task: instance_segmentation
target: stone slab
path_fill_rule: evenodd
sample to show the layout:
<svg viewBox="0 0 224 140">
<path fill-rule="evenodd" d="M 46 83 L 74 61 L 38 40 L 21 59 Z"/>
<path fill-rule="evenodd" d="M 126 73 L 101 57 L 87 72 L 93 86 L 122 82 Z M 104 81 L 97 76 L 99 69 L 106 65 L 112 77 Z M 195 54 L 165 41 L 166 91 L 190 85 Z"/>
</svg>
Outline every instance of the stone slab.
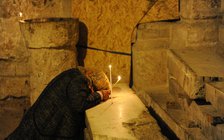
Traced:
<svg viewBox="0 0 224 140">
<path fill-rule="evenodd" d="M 137 35 L 137 39 L 140 40 L 156 39 L 161 38 L 169 38 L 170 36 L 170 32 L 172 23 L 170 22 L 154 22 L 152 23 L 141 24 L 138 26 Z"/>
<path fill-rule="evenodd" d="M 155 111 L 168 126 L 176 135 L 176 136 L 182 140 L 206 140 L 206 138 L 204 137 L 199 129 L 200 128 L 190 128 L 188 127 L 190 122 L 192 122 L 188 119 L 188 115 L 186 111 L 179 109 L 173 109 L 167 108 L 167 102 L 175 102 L 174 98 L 169 94 L 168 87 L 166 86 L 163 86 L 159 87 L 151 88 L 151 90 L 147 92 L 140 92 L 136 91 L 141 100 L 145 100 L 146 104 L 149 108 L 150 105 Z"/>
<path fill-rule="evenodd" d="M 110 99 L 86 111 L 86 121 L 87 127 L 90 133 L 91 138 L 95 140 L 102 140 L 100 139 L 107 140 L 114 139 L 121 140 L 119 139 L 125 140 L 125 139 L 129 140 L 140 139 L 155 139 L 162 140 L 167 138 L 161 134 L 160 129 L 155 120 L 149 113 L 147 109 L 141 101 L 127 85 L 122 83 L 117 85 L 117 86 L 113 88 L 113 92 Z"/>
<path fill-rule="evenodd" d="M 43 90 L 52 79 L 59 74 L 64 71 L 77 66 L 76 56 L 75 52 L 70 50 L 54 49 L 29 49 L 31 55 L 30 60 L 31 73 L 30 76 L 31 97 L 31 103 L 32 105 L 39 96 Z"/>
<path fill-rule="evenodd" d="M 29 96 L 30 92 L 30 89 L 29 76 L 21 77 L 5 77 L 0 76 L 0 99 L 2 99 L 8 96 L 14 96 L 18 97 L 23 96 Z"/>
<path fill-rule="evenodd" d="M 210 140 L 218 140 L 223 138 L 224 137 L 224 133 L 222 133 L 224 130 L 224 124 L 213 125 L 213 124 L 215 121 L 215 117 L 220 117 L 224 116 L 224 113 L 222 113 L 218 111 L 211 105 L 199 105 L 195 102 L 193 101 L 188 111 L 189 111 L 190 117 L 194 120 L 195 120 L 197 124 L 201 129 L 203 134 Z"/>
<path fill-rule="evenodd" d="M 22 20 L 20 21 L 20 25 L 21 33 L 23 34 L 26 45 L 29 48 L 65 48 L 67 47 L 74 48 L 78 41 L 79 35 L 79 23 L 78 19 L 68 18 L 52 18 L 50 19 L 46 18 L 42 18 L 44 19 L 26 20 Z"/>
<path fill-rule="evenodd" d="M 14 61 L 3 60 L 1 61 L 0 59 L 0 76 L 29 76 L 30 72 L 30 70 L 29 65 L 27 61 L 18 62 Z"/>
<path fill-rule="evenodd" d="M 154 50 L 149 48 L 147 49 L 141 49 L 142 46 L 135 46 L 133 49 L 133 76 L 134 86 L 138 89 L 144 90 L 146 91 L 150 89 L 150 86 L 154 86 L 163 85 L 167 83 L 167 63 L 166 58 L 167 60 L 167 49 L 154 49 Z"/>
<path fill-rule="evenodd" d="M 184 110 L 187 110 L 189 107 L 192 101 L 186 93 L 180 86 L 177 82 L 178 81 L 174 80 L 170 75 L 169 78 L 169 92 L 180 105 Z"/>
<path fill-rule="evenodd" d="M 215 109 L 220 110 L 218 111 L 223 112 L 224 108 L 224 82 L 216 82 L 212 83 L 207 83 L 205 87 L 206 94 L 205 96 L 207 101 L 211 102 L 211 103 Z"/>
<path fill-rule="evenodd" d="M 215 19 L 206 19 L 202 20 L 183 20 L 173 23 L 171 34 L 170 48 L 191 48 L 210 47 L 216 47 L 218 42 L 218 30 L 219 20 Z"/>
<path fill-rule="evenodd" d="M 212 49 L 208 48 L 203 48 L 205 49 L 190 49 L 174 50 L 170 50 L 168 54 L 168 66 L 169 72 L 172 76 L 184 90 L 191 99 L 202 98 L 204 98 L 205 95 L 204 88 L 206 82 L 210 82 L 216 80 L 221 80 L 224 76 L 224 67 L 223 63 L 224 59 L 220 56 L 217 55 Z"/>
<path fill-rule="evenodd" d="M 181 0 L 180 3 L 180 13 L 182 18 L 193 19 L 199 19 L 212 18 L 216 17 L 219 11 L 220 6 L 221 8 L 221 4 L 220 0 L 216 1 L 212 0 Z"/>
</svg>

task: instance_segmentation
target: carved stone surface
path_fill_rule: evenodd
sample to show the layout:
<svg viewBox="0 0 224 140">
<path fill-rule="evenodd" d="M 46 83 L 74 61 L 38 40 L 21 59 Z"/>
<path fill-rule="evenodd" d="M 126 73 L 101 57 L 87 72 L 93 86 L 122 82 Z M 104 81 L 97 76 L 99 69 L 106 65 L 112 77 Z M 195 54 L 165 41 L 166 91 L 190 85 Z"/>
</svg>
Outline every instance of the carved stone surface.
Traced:
<svg viewBox="0 0 224 140">
<path fill-rule="evenodd" d="M 30 55 L 23 41 L 23 37 L 20 31 L 19 20 L 24 19 L 32 18 L 55 17 L 68 17 L 68 13 L 70 8 L 70 16 L 71 14 L 71 3 L 69 6 L 69 0 L 63 1 L 65 0 L 28 0 L 30 1 L 24 0 L 1 0 L 0 3 L 0 63 L 0 77 L 1 81 L 0 88 L 1 92 L 0 94 L 0 98 L 4 98 L 4 97 L 9 95 L 16 96 L 29 96 L 30 94 L 29 78 L 30 72 L 30 65 L 28 64 L 28 60 Z M 22 17 L 19 16 L 21 11 Z M 44 65 L 40 66 L 44 68 Z"/>
<path fill-rule="evenodd" d="M 30 49 L 30 53 L 31 55 L 30 60 L 30 64 L 31 72 L 30 76 L 31 96 L 31 103 L 34 103 L 35 101 L 39 96 L 43 90 L 52 79 L 60 73 L 71 68 L 73 68 L 77 66 L 76 55 L 75 51 L 70 50 L 56 49 Z"/>
<path fill-rule="evenodd" d="M 169 72 L 178 83 L 181 86 L 191 99 L 200 98 L 204 98 L 205 94 L 204 90 L 205 82 L 208 82 L 216 80 L 220 80 L 224 77 L 224 73 L 223 58 L 219 56 L 211 49 L 198 50 L 194 49 L 187 49 L 183 50 L 177 50 L 169 51 L 168 60 L 168 64 Z"/>
<path fill-rule="evenodd" d="M 193 19 L 202 19 L 216 17 L 219 11 L 219 9 L 221 6 L 221 0 L 181 0 L 180 5 L 180 13 L 182 18 Z"/>
<path fill-rule="evenodd" d="M 78 19 L 70 18 L 38 18 L 40 19 L 35 19 L 21 20 L 20 23 L 21 31 L 25 39 L 26 45 L 29 48 L 64 48 L 69 47 L 69 49 L 75 49 L 75 45 L 77 44 L 79 37 L 79 21 Z"/>
<path fill-rule="evenodd" d="M 2 99 L 8 96 L 14 96 L 18 97 L 23 96 L 29 96 L 30 92 L 30 89 L 29 76 L 26 76 L 22 77 L 0 77 L 0 99 Z"/>
<path fill-rule="evenodd" d="M 184 110 L 187 110 L 189 107 L 192 101 L 188 96 L 186 93 L 180 86 L 177 82 L 177 81 L 172 78 L 172 76 L 169 76 L 169 93 L 174 97 L 175 101 L 177 101 L 181 106 Z"/>
<path fill-rule="evenodd" d="M 214 83 L 207 83 L 205 88 L 206 90 L 206 96 L 205 96 L 207 101 L 212 102 L 210 103 L 214 106 L 213 107 L 222 112 L 223 112 L 224 108 L 224 82 L 216 82 Z"/>
</svg>

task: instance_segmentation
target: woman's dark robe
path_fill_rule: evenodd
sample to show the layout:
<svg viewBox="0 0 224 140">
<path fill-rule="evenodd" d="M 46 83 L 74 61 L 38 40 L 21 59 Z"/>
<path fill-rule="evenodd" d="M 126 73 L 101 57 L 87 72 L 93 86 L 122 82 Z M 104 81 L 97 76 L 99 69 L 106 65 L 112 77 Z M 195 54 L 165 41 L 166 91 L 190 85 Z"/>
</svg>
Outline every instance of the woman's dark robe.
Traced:
<svg viewBox="0 0 224 140">
<path fill-rule="evenodd" d="M 34 140 L 64 139 L 83 139 L 79 137 L 83 133 L 84 121 L 84 116 L 85 110 L 96 105 L 100 103 L 101 99 L 100 95 L 97 92 L 91 93 L 91 91 L 88 87 L 88 79 L 77 69 L 71 69 L 62 73 L 52 80 L 44 90 L 31 108 L 27 112 L 24 116 L 20 124 L 13 133 L 9 135 L 7 139 L 12 140 Z"/>
</svg>

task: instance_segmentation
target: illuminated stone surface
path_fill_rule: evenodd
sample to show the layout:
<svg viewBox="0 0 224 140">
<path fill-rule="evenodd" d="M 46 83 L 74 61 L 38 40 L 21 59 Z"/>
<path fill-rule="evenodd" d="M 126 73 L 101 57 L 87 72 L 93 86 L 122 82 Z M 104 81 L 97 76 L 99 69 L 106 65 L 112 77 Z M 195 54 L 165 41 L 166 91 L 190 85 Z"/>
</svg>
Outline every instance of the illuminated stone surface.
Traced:
<svg viewBox="0 0 224 140">
<path fill-rule="evenodd" d="M 146 14 L 141 22 L 146 22 L 162 20 L 171 19 L 177 19 L 179 15 L 178 14 L 178 0 L 158 0 L 154 5 L 154 0 L 146 0 L 124 1 L 120 1 L 116 0 L 112 1 L 100 0 L 95 1 L 83 0 L 73 0 L 73 16 L 79 18 L 86 26 L 88 30 L 88 46 L 100 49 L 105 50 L 120 52 L 131 53 L 131 47 L 132 39 L 136 37 L 134 30 L 138 22 L 142 17 Z M 96 67 L 107 71 L 107 67 L 110 63 L 115 64 L 119 61 L 116 58 L 106 57 L 100 51 L 92 50 L 91 53 L 87 54 L 85 61 L 85 65 L 89 67 Z M 130 74 L 130 67 L 131 61 L 121 61 L 118 68 L 121 71 L 124 82 L 129 82 Z M 114 54 L 110 55 L 108 52 L 108 56 L 116 57 Z M 94 60 L 97 59 L 98 61 L 92 61 L 92 57 L 94 57 Z M 148 11 L 147 15 L 146 11 Z"/>
<path fill-rule="evenodd" d="M 175 100 L 169 92 L 167 86 L 161 86 L 159 87 L 151 87 L 151 90 L 146 92 L 136 92 L 138 96 L 139 96 L 141 100 L 144 100 L 145 105 L 149 107 L 152 107 L 153 109 L 161 118 L 176 135 L 179 139 L 184 140 L 205 140 L 207 139 L 204 135 L 203 136 L 199 128 L 192 128 L 188 126 L 191 122 L 191 121 L 187 112 L 181 109 L 168 107 L 168 103 L 174 102 L 175 104 Z"/>
<path fill-rule="evenodd" d="M 224 108 L 224 82 L 216 82 L 212 83 L 207 83 L 206 86 L 206 93 L 205 97 L 207 101 L 211 102 L 211 103 L 213 106 L 215 108 L 221 112 L 223 112 Z"/>
<path fill-rule="evenodd" d="M 63 48 L 70 47 L 71 50 L 72 46 L 74 48 L 78 41 L 79 37 L 79 23 L 78 19 L 68 18 L 45 18 L 41 19 L 32 19 L 24 20 L 20 21 L 21 32 L 26 39 L 26 46 L 29 48 Z"/>
<path fill-rule="evenodd" d="M 155 22 L 157 23 L 153 23 L 141 24 L 138 26 L 136 43 L 132 46 L 133 48 L 133 79 L 135 88 L 136 88 L 147 91 L 151 88 L 149 87 L 163 85 L 167 83 L 167 50 L 169 47 L 169 43 L 171 31 L 172 23 L 166 22 Z"/>
<path fill-rule="evenodd" d="M 217 117 L 222 117 L 224 114 L 223 112 L 220 112 L 217 110 L 211 105 L 199 105 L 195 102 L 193 101 L 190 106 L 189 110 L 189 118 L 190 118 L 195 121 L 196 121 L 197 125 L 201 128 L 203 134 L 210 140 L 218 140 L 223 138 L 224 136 L 224 124 L 211 125 L 216 121 L 218 120 L 214 118 Z"/>
<path fill-rule="evenodd" d="M 104 139 L 104 140 L 115 139 L 125 139 L 129 140 L 140 139 L 156 139 L 160 140 L 167 139 L 161 133 L 158 125 L 153 117 L 149 113 L 147 109 L 144 105 L 140 100 L 128 86 L 127 84 L 119 84 L 113 88 L 113 92 L 110 99 L 86 111 L 86 121 L 87 127 L 91 137 L 95 140 L 99 140 Z"/>
<path fill-rule="evenodd" d="M 53 78 L 62 72 L 71 68 L 73 68 L 77 66 L 76 58 L 76 54 L 75 51 L 71 50 L 61 49 L 30 49 L 30 55 L 31 53 L 30 62 L 30 66 L 31 70 L 30 77 L 30 82 L 31 94 L 30 92 L 31 103 L 34 103 L 39 96 L 43 90 Z"/>
<path fill-rule="evenodd" d="M 25 46 L 24 42 L 23 37 L 20 31 L 19 20 L 24 19 L 32 18 L 55 17 L 71 17 L 71 0 L 65 0 L 67 1 L 61 0 L 28 0 L 30 1 L 24 0 L 1 0 L 0 3 L 0 63 L 0 78 L 4 80 L 0 83 L 1 89 L 0 98 L 3 98 L 8 95 L 17 96 L 30 96 L 30 88 L 29 83 L 30 83 L 29 79 L 30 71 L 31 70 L 29 65 L 28 60 L 30 56 L 29 52 Z M 28 85 L 25 86 L 21 85 L 27 81 Z M 18 17 L 20 12 L 22 13 L 22 17 Z"/>
<path fill-rule="evenodd" d="M 204 98 L 205 94 L 204 90 L 205 82 L 209 82 L 214 80 L 215 79 L 221 80 L 224 76 L 224 71 L 223 58 L 217 55 L 213 50 L 208 48 L 209 49 L 198 50 L 194 49 L 176 50 L 169 51 L 168 65 L 169 71 L 171 75 L 178 83 L 184 90 L 191 99 L 200 98 Z"/>
<path fill-rule="evenodd" d="M 169 93 L 174 97 L 175 101 L 177 101 L 181 106 L 184 110 L 187 110 L 189 107 L 192 101 L 183 89 L 184 88 L 181 88 L 179 84 L 178 84 L 176 80 L 175 80 L 171 77 L 169 75 Z"/>
<path fill-rule="evenodd" d="M 31 72 L 30 76 L 31 98 L 31 104 L 33 104 L 39 96 L 43 90 L 52 79 L 59 74 L 64 71 L 77 66 L 76 54 L 76 50 L 75 46 L 78 41 L 78 36 L 79 36 L 78 32 L 79 26 L 77 19 L 63 18 L 56 18 L 52 19 L 46 18 L 38 19 L 22 21 L 20 22 L 21 30 L 22 34 L 23 34 L 26 45 L 29 49 L 30 55 L 30 64 Z"/>
</svg>

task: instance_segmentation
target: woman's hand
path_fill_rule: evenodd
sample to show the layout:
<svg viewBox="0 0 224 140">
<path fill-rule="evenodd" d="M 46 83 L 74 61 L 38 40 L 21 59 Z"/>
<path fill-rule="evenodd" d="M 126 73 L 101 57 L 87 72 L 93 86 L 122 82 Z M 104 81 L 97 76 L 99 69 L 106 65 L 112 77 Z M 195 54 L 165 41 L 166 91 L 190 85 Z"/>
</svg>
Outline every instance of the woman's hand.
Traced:
<svg viewBox="0 0 224 140">
<path fill-rule="evenodd" d="M 101 99 L 104 101 L 108 100 L 109 98 L 110 93 L 111 95 L 111 90 L 102 90 L 100 91 L 96 91 L 101 95 Z"/>
</svg>

